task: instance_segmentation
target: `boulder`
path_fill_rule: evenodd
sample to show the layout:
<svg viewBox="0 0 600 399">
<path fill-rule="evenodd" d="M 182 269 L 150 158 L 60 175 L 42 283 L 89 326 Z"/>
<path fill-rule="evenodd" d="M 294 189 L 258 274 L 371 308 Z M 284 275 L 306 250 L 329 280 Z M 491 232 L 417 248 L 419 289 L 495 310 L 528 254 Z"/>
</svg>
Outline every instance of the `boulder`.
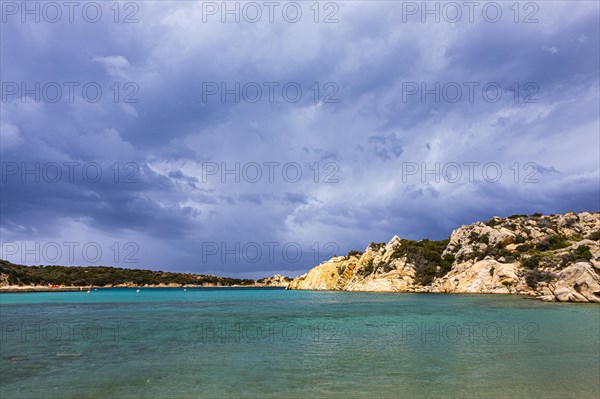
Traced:
<svg viewBox="0 0 600 399">
<path fill-rule="evenodd" d="M 559 273 L 555 282 L 549 285 L 550 292 L 553 294 L 557 301 L 566 302 L 591 302 L 600 303 L 600 277 L 588 262 L 578 262 L 566 268 Z"/>
</svg>

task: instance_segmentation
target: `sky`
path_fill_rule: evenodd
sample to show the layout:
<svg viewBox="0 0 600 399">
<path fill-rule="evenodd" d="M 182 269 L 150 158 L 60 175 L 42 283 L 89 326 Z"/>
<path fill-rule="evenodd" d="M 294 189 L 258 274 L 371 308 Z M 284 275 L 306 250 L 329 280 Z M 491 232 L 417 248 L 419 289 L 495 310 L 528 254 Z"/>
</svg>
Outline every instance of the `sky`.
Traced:
<svg viewBox="0 0 600 399">
<path fill-rule="evenodd" d="M 298 276 L 329 257 L 363 249 L 371 242 L 387 242 L 393 235 L 411 239 L 444 239 L 460 226 L 498 215 L 600 211 L 600 18 L 598 1 L 477 2 L 311 1 L 291 2 L 109 1 L 63 3 L 3 1 L 0 34 L 0 151 L 2 171 L 0 214 L 0 258 L 23 264 L 104 265 L 254 278 L 276 274 Z"/>
</svg>

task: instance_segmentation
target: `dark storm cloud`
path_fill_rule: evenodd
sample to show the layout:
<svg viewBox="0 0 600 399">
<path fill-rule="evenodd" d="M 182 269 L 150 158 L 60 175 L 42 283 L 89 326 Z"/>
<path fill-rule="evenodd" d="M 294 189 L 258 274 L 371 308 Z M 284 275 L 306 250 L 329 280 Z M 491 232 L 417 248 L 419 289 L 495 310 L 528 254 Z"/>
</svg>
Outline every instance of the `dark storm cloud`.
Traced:
<svg viewBox="0 0 600 399">
<path fill-rule="evenodd" d="M 515 24 L 509 16 L 500 22 L 420 23 L 418 18 L 403 23 L 401 2 L 340 2 L 339 24 L 315 24 L 309 17 L 298 23 L 220 23 L 218 19 L 202 22 L 201 2 L 141 2 L 137 24 L 114 24 L 109 17 L 98 23 L 23 24 L 16 18 L 2 24 L 2 82 L 41 82 L 96 82 L 104 91 L 98 102 L 86 102 L 77 88 L 75 101 L 38 102 L 15 95 L 3 100 L 1 116 L 2 196 L 0 229 L 2 241 L 97 240 L 139 243 L 140 266 L 256 277 L 281 271 L 299 274 L 330 255 L 364 248 L 372 241 L 386 241 L 395 234 L 412 239 L 445 237 L 456 227 L 479 220 L 519 213 L 598 210 L 599 48 L 598 5 L 593 3 L 540 2 L 539 24 Z M 20 169 L 74 162 L 82 166 L 99 164 L 103 174 L 99 181 L 41 176 L 39 183 L 22 177 Z M 234 96 L 206 95 L 206 83 L 231 88 L 253 82 L 265 89 L 257 102 L 235 101 Z M 273 260 L 265 255 L 254 263 L 242 252 L 238 260 L 226 250 L 251 244 L 278 243 Z M 456 82 L 464 90 L 459 102 L 422 94 L 421 90 Z M 490 81 L 500 84 L 502 97 L 498 102 L 486 101 L 481 87 Z M 283 97 L 280 89 L 289 82 L 300 86 L 303 94 L 295 103 Z M 495 161 L 503 174 L 497 182 L 489 182 L 482 166 Z M 450 162 L 461 166 L 461 179 L 449 181 L 440 173 Z M 281 250 L 292 243 L 302 247 L 302 257 L 293 260 Z M 464 82 L 478 82 L 473 101 L 469 101 Z M 214 242 L 229 255 L 205 255 Z M 272 102 L 263 83 L 278 83 Z M 535 82 L 534 103 L 522 101 L 533 89 L 524 85 Z M 478 163 L 472 180 L 464 163 Z M 114 83 L 119 89 L 119 100 L 115 101 Z M 122 101 L 131 93 L 135 102 Z M 516 101 L 514 82 L 520 83 Z"/>
</svg>

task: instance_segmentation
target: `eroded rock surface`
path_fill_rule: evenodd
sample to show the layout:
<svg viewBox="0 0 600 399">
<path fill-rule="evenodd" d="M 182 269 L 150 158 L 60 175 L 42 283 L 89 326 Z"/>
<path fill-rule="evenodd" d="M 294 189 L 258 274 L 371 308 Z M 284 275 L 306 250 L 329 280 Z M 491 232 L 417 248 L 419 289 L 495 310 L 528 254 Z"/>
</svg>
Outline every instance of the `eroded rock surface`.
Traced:
<svg viewBox="0 0 600 399">
<path fill-rule="evenodd" d="M 332 258 L 290 282 L 288 289 L 364 291 L 518 294 L 535 296 L 544 300 L 600 303 L 600 213 L 583 212 L 544 216 L 539 214 L 529 215 L 514 215 L 507 218 L 495 217 L 485 222 L 478 222 L 455 229 L 447 240 L 437 241 L 424 240 L 420 241 L 404 240 L 395 236 L 387 243 L 369 245 L 364 252 L 352 251 L 347 255 Z"/>
</svg>

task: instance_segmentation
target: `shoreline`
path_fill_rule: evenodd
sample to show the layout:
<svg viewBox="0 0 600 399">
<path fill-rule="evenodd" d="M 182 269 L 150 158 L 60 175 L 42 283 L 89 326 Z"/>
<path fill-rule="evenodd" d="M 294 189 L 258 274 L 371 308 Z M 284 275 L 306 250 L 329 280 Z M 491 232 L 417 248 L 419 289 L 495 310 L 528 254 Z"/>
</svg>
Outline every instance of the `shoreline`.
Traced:
<svg viewBox="0 0 600 399">
<path fill-rule="evenodd" d="M 558 301 L 546 300 L 540 296 L 523 293 L 462 292 L 440 292 L 418 291 L 355 291 L 333 290 L 292 289 L 288 291 L 304 291 L 327 292 L 350 293 L 400 294 L 418 294 L 447 295 L 498 296 L 519 297 L 524 299 L 533 301 L 562 303 Z M 113 287 L 96 287 L 92 286 L 91 289 L 98 289 L 102 290 L 107 289 L 160 289 L 164 288 L 173 289 L 177 288 L 204 289 L 261 289 L 288 290 L 287 287 L 279 286 L 251 285 L 252 286 L 244 285 L 220 286 L 135 286 Z M 46 292 L 85 292 L 91 287 L 64 287 L 54 288 L 26 286 L 13 286 L 11 287 L 0 287 L 0 294 L 5 293 L 23 293 Z M 569 302 L 563 302 L 564 303 L 581 303 L 579 302 Z"/>
<path fill-rule="evenodd" d="M 358 291 L 305 289 L 292 289 L 289 291 L 339 292 L 337 293 L 360 293 L 383 294 L 415 294 L 450 295 L 490 296 L 519 297 L 526 300 L 536 301 L 548 303 L 591 304 L 598 304 L 593 302 L 560 301 L 547 299 L 542 296 L 538 296 L 525 293 L 503 293 L 481 292 L 440 292 L 418 291 Z M 170 289 L 180 288 L 201 289 L 257 289 L 280 290 L 288 290 L 288 288 L 283 286 L 251 285 L 253 286 L 243 285 L 221 286 L 138 286 L 116 287 L 91 287 L 93 289 L 107 290 L 112 289 L 161 289 L 165 288 Z M 43 292 L 86 292 L 90 287 L 63 287 L 56 288 L 23 286 L 15 286 L 11 287 L 0 287 L 0 294 L 28 293 Z"/>
<path fill-rule="evenodd" d="M 116 287 L 94 286 L 82 286 L 50 288 L 48 287 L 20 286 L 16 286 L 0 287 L 0 294 L 5 293 L 22 293 L 45 292 L 85 292 L 89 289 L 150 289 L 173 288 L 185 288 L 183 289 L 192 288 L 210 288 L 208 289 L 217 288 L 255 288 L 278 289 L 287 289 L 285 287 L 262 285 L 237 285 L 225 286 L 213 285 L 209 286 L 205 285 L 191 286 L 168 286 L 166 285 L 162 286 L 122 286 Z"/>
</svg>

